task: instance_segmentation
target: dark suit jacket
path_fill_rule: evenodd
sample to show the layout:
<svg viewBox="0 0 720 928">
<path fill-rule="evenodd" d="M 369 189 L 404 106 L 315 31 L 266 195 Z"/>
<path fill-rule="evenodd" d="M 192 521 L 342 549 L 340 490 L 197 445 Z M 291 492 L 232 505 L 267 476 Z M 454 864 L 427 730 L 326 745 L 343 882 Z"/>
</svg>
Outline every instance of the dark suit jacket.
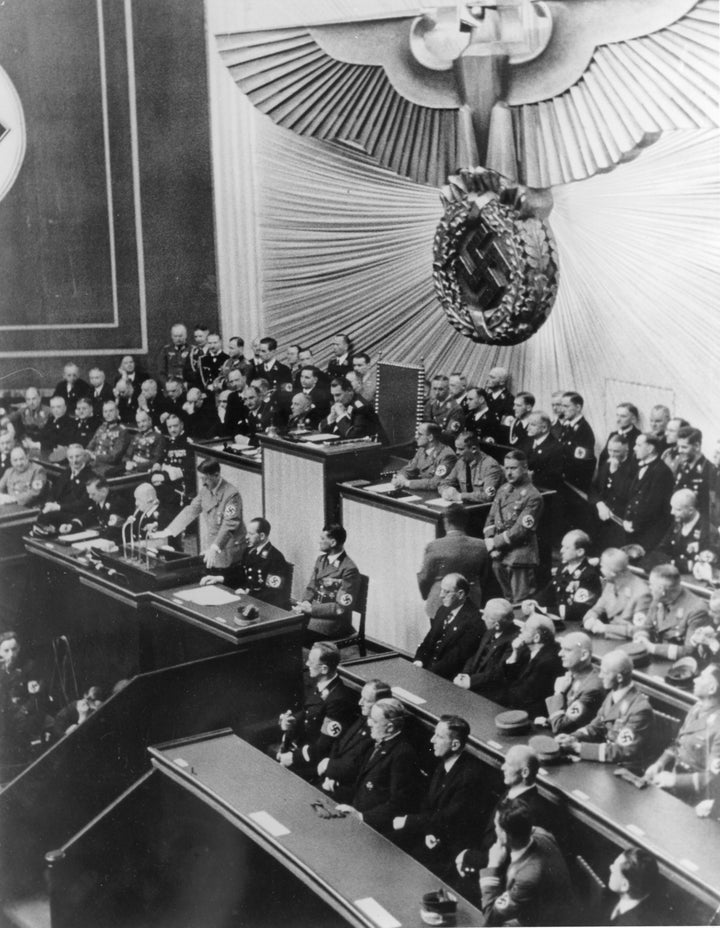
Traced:
<svg viewBox="0 0 720 928">
<path fill-rule="evenodd" d="M 102 418 L 102 408 L 105 402 L 110 401 L 114 401 L 115 398 L 113 388 L 109 383 L 105 382 L 100 389 L 99 395 L 95 396 L 95 387 L 89 386 L 89 391 L 87 395 L 92 402 L 94 415 L 99 418 Z"/>
<path fill-rule="evenodd" d="M 440 676 L 451 680 L 461 669 L 477 648 L 484 626 L 477 608 L 471 603 L 466 601 L 449 623 L 445 625 L 450 610 L 443 606 L 439 608 L 431 624 L 431 628 L 415 654 L 415 660 L 422 661 L 424 667 Z"/>
<path fill-rule="evenodd" d="M 70 391 L 68 392 L 66 380 L 61 380 L 56 386 L 53 395 L 65 399 L 68 413 L 73 416 L 78 399 L 82 397 L 88 397 L 92 392 L 92 388 L 83 380 L 79 378 L 74 383 Z"/>
<path fill-rule="evenodd" d="M 57 419 L 51 416 L 40 431 L 39 438 L 42 450 L 48 453 L 58 446 L 67 446 L 77 440 L 77 431 L 75 421 L 68 413 Z"/>
<path fill-rule="evenodd" d="M 442 579 L 449 573 L 459 572 L 471 583 L 470 599 L 477 606 L 481 606 L 482 594 L 482 584 L 488 578 L 489 557 L 486 545 L 482 539 L 471 537 L 460 531 L 450 531 L 446 536 L 429 542 L 425 549 L 422 566 L 417 576 L 421 596 L 426 600 L 426 613 L 432 618 L 440 606 L 439 590 Z"/>
<path fill-rule="evenodd" d="M 631 457 L 633 455 L 633 451 L 636 439 L 642 433 L 636 426 L 632 426 L 630 430 L 623 435 L 624 439 L 628 442 Z M 608 449 L 609 441 L 621 434 L 616 430 L 609 434 L 604 447 L 599 456 L 599 464 L 605 463 L 608 459 Z"/>
<path fill-rule="evenodd" d="M 657 457 L 648 464 L 647 469 L 642 477 L 637 473 L 631 485 L 629 499 L 623 518 L 633 523 L 633 532 L 629 537 L 630 542 L 639 544 L 648 552 L 652 550 L 659 544 L 671 522 L 669 501 L 674 489 L 672 471 Z"/>
<path fill-rule="evenodd" d="M 512 624 L 508 629 L 502 630 L 499 635 L 492 631 L 485 629 L 478 648 L 473 656 L 467 660 L 461 671 L 470 676 L 470 689 L 476 692 L 482 692 L 486 688 L 492 688 L 503 681 L 503 665 L 511 650 L 512 642 L 517 635 L 517 628 Z"/>
<path fill-rule="evenodd" d="M 423 840 L 426 835 L 433 835 L 440 842 L 432 857 L 451 864 L 459 852 L 470 844 L 484 823 L 484 811 L 481 799 L 487 793 L 485 768 L 478 759 L 467 753 L 462 753 L 446 774 L 443 761 L 438 762 L 420 812 L 408 814 L 404 831 Z"/>
<path fill-rule="evenodd" d="M 554 692 L 554 680 L 564 672 L 560 661 L 557 643 L 544 644 L 531 661 L 528 649 L 523 649 L 516 664 L 504 664 L 505 685 L 487 696 L 510 709 L 523 710 L 529 713 L 531 719 L 546 713 L 545 698 Z"/>
<path fill-rule="evenodd" d="M 345 417 L 330 424 L 326 418 L 319 423 L 321 432 L 333 433 L 344 439 L 351 439 L 378 435 L 379 423 L 373 408 L 357 397 L 352 404 L 349 418 Z"/>
<path fill-rule="evenodd" d="M 544 489 L 557 489 L 561 486 L 564 461 L 563 449 L 559 442 L 552 435 L 548 435 L 538 447 L 534 448 L 534 439 L 528 437 L 524 442 L 522 448 L 528 459 L 528 468 L 532 475 L 533 484 L 537 487 Z"/>
<path fill-rule="evenodd" d="M 76 476 L 72 477 L 69 469 L 65 470 L 62 474 L 57 477 L 53 484 L 51 495 L 52 501 L 60 505 L 62 514 L 69 522 L 71 517 L 76 516 L 83 519 L 90 510 L 91 504 L 86 489 L 86 482 L 95 475 L 93 471 L 89 465 L 85 465 Z"/>
<path fill-rule="evenodd" d="M 334 741 L 329 755 L 328 764 L 324 776 L 336 781 L 338 785 L 332 793 L 334 799 L 343 802 L 352 802 L 353 788 L 363 764 L 375 745 L 370 736 L 367 718 L 362 715 Z"/>
<path fill-rule="evenodd" d="M 631 487 L 637 471 L 636 463 L 629 457 L 625 462 L 621 463 L 614 474 L 610 473 L 609 460 L 600 464 L 590 494 L 590 498 L 593 503 L 600 501 L 604 502 L 616 516 L 622 518 L 625 511 L 630 494 Z"/>
<path fill-rule="evenodd" d="M 648 896 L 632 909 L 620 914 L 616 919 L 610 919 L 616 904 L 615 898 L 608 909 L 607 918 L 607 926 L 643 926 L 660 925 L 667 922 L 668 910 L 652 897 Z"/>
<path fill-rule="evenodd" d="M 405 815 L 418 810 L 422 792 L 422 775 L 416 753 L 402 733 L 381 743 L 379 752 L 371 751 L 365 760 L 356 781 L 352 806 L 362 814 L 365 822 L 383 833 L 392 835 L 392 821 L 395 816 Z"/>
</svg>

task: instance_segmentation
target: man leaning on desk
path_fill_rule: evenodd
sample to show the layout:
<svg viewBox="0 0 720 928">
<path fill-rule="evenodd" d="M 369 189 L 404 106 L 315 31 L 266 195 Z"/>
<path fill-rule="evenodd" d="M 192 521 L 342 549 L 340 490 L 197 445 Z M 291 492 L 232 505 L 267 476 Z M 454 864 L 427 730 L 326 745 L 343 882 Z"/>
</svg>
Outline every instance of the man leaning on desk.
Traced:
<svg viewBox="0 0 720 928">
<path fill-rule="evenodd" d="M 221 477 L 219 462 L 208 460 L 198 465 L 201 487 L 199 493 L 166 527 L 150 534 L 152 540 L 180 535 L 199 516 L 206 539 L 206 546 L 202 554 L 208 569 L 228 567 L 240 560 L 246 545 L 246 530 L 243 520 L 242 501 L 238 490 Z"/>
</svg>

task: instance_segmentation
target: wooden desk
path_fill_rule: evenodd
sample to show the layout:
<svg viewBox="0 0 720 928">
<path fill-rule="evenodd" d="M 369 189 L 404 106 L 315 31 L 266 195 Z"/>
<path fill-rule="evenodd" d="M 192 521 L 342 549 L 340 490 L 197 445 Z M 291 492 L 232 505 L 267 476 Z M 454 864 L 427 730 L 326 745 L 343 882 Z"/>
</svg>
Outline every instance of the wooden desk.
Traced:
<svg viewBox="0 0 720 928">
<path fill-rule="evenodd" d="M 542 791 L 567 807 L 572 816 L 622 847 L 632 844 L 644 846 L 657 857 L 663 874 L 708 906 L 716 908 L 720 902 L 720 822 L 697 819 L 692 808 L 662 790 L 652 787 L 640 790 L 612 775 L 612 766 L 578 761 L 541 771 L 538 781 Z M 497 731 L 494 720 L 502 708 L 478 695 L 458 687 L 399 656 L 359 660 L 340 667 L 341 676 L 359 687 L 376 677 L 387 681 L 411 713 L 433 726 L 443 713 L 456 714 L 466 719 L 471 727 L 471 744 L 481 758 L 497 766 L 510 746 L 527 743 L 528 734 L 510 738 Z"/>
<path fill-rule="evenodd" d="M 239 490 L 242 499 L 244 520 L 246 524 L 254 517 L 264 515 L 262 466 L 259 457 L 249 457 L 225 451 L 224 446 L 229 443 L 228 439 L 205 442 L 188 442 L 196 457 L 196 467 L 205 460 L 215 460 L 219 462 L 222 477 Z M 201 527 L 200 550 L 204 550 L 206 540 Z"/>
<path fill-rule="evenodd" d="M 178 595 L 197 586 L 191 585 L 151 593 L 150 601 L 154 611 L 147 628 L 155 640 L 165 639 L 159 646 L 166 656 L 170 647 L 175 647 L 178 661 L 192 660 L 263 642 L 268 645 L 268 658 L 273 664 L 287 666 L 289 661 L 296 670 L 298 675 L 302 676 L 302 636 L 307 621 L 304 615 L 284 610 L 245 594 L 239 595 L 236 602 L 213 606 L 189 602 Z M 251 624 L 241 624 L 237 622 L 238 608 L 253 605 L 259 610 L 260 618 Z M 228 587 L 218 586 L 210 588 L 232 593 Z"/>
<path fill-rule="evenodd" d="M 375 479 L 380 475 L 382 448 L 379 443 L 362 440 L 322 445 L 261 436 L 264 504 L 265 515 L 272 525 L 272 540 L 289 562 L 294 563 L 293 595 L 299 597 L 304 590 L 319 552 L 316 540 L 324 523 L 338 520 L 340 509 L 339 482 L 356 479 Z M 356 543 L 360 540 L 350 532 L 348 551 L 362 573 L 367 573 L 369 568 L 358 555 Z"/>
<path fill-rule="evenodd" d="M 14 503 L 0 505 L 0 568 L 10 564 L 15 561 L 24 558 L 25 554 L 23 539 L 39 514 L 40 508 L 27 508 Z"/>
<path fill-rule="evenodd" d="M 141 483 L 150 479 L 150 471 L 133 471 L 106 478 L 109 488 L 116 491 L 133 489 Z M 40 464 L 47 472 L 51 480 L 67 471 L 68 466 L 66 461 L 51 461 L 46 454 L 39 452 L 33 452 L 30 459 L 35 463 Z"/>
<path fill-rule="evenodd" d="M 298 878 L 335 912 L 336 923 L 373 928 L 380 924 L 369 910 L 371 904 L 386 911 L 389 925 L 420 925 L 419 910 L 423 894 L 443 885 L 435 876 L 371 828 L 350 816 L 342 819 L 320 819 L 310 804 L 319 800 L 332 809 L 333 805 L 326 796 L 236 736 L 227 734 L 151 749 L 153 766 L 169 780 L 176 783 L 202 803 L 222 814 L 234 827 Z M 457 926 L 482 926 L 483 915 L 460 897 L 456 922 Z M 299 912 L 294 917 L 289 913 L 285 924 L 308 924 Z"/>
</svg>

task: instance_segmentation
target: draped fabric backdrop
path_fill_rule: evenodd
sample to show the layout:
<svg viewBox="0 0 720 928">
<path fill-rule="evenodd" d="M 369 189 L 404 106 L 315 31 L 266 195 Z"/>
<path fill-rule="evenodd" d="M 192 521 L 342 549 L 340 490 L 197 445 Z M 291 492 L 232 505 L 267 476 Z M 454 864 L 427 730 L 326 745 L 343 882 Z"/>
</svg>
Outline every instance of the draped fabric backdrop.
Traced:
<svg viewBox="0 0 720 928">
<path fill-rule="evenodd" d="M 605 413 L 625 391 L 625 399 L 676 396 L 675 410 L 706 431 L 706 451 L 720 434 L 715 407 L 707 399 L 720 328 L 715 300 L 720 289 L 720 258 L 718 161 L 720 134 L 717 130 L 684 130 L 667 133 L 633 160 L 602 176 L 553 188 L 555 204 L 550 220 L 560 250 L 561 284 L 557 302 L 545 327 L 524 345 L 502 349 L 479 346 L 454 333 L 434 296 L 431 273 L 433 236 L 441 213 L 438 193 L 380 168 L 360 152 L 296 136 L 253 109 L 233 82 L 213 45 L 213 22 L 209 34 L 220 296 L 224 335 L 274 334 L 283 347 L 295 342 L 311 346 L 321 361 L 327 356 L 331 334 L 348 331 L 357 347 L 385 360 L 424 361 L 427 372 L 462 370 L 479 382 L 491 366 L 501 363 L 511 370 L 514 388 L 535 391 L 540 408 L 548 408 L 552 390 L 575 388 L 586 396 L 588 417 L 600 435 L 612 425 Z"/>
</svg>

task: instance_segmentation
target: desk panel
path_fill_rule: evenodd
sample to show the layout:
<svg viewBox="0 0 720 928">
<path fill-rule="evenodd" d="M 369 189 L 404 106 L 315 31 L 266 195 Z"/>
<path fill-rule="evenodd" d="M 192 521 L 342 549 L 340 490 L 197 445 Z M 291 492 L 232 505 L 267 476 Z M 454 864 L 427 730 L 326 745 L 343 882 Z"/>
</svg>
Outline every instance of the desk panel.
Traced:
<svg viewBox="0 0 720 928">
<path fill-rule="evenodd" d="M 644 846 L 657 857 L 663 874 L 707 905 L 717 907 L 720 900 L 720 822 L 697 819 L 692 807 L 654 786 L 640 790 L 612 775 L 612 766 L 586 762 L 561 764 L 541 772 L 538 782 L 544 791 L 566 803 L 571 815 L 623 847 L 632 844 Z M 502 708 L 478 695 L 458 687 L 400 657 L 364 659 L 341 667 L 341 675 L 359 687 L 376 676 L 401 689 L 396 694 L 411 712 L 433 726 L 443 713 L 458 714 L 469 722 L 472 733 L 470 743 L 482 757 L 497 765 L 510 745 L 526 743 L 529 735 L 509 737 L 498 732 L 494 720 Z"/>
</svg>

